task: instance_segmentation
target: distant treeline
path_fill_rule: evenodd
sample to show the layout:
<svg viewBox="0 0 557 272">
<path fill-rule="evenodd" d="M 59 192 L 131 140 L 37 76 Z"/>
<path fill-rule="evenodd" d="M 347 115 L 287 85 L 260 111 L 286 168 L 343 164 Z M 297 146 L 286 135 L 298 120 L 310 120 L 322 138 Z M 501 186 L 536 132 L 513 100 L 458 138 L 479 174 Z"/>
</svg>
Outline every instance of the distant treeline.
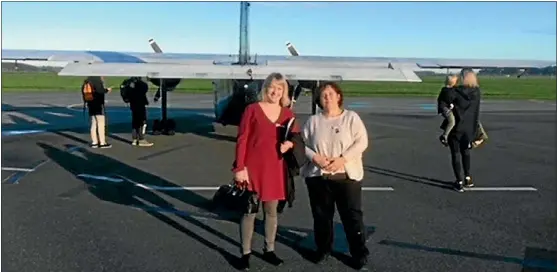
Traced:
<svg viewBox="0 0 557 272">
<path fill-rule="evenodd" d="M 16 67 L 15 63 L 9 62 L 2 62 L 2 72 L 19 72 L 36 73 L 40 72 L 57 73 L 61 71 L 62 67 L 42 66 L 41 67 L 20 63 L 18 63 Z"/>
<path fill-rule="evenodd" d="M 520 74 L 523 73 L 519 70 L 521 69 L 511 68 L 495 68 L 491 69 L 484 69 L 480 70 L 478 74 L 483 75 L 489 75 L 494 76 L 499 75 L 503 76 L 504 75 L 511 75 L 511 76 Z M 554 65 L 553 67 L 537 68 L 528 69 L 526 72 L 526 75 L 545 76 L 555 76 L 556 74 L 556 68 Z"/>
</svg>

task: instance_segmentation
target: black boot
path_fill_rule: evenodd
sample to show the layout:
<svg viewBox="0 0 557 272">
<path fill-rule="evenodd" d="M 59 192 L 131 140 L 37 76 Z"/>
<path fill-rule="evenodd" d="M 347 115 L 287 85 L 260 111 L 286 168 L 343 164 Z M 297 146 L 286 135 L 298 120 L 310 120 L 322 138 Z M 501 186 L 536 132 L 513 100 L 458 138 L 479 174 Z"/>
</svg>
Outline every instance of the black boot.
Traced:
<svg viewBox="0 0 557 272">
<path fill-rule="evenodd" d="M 360 270 L 365 267 L 368 263 L 368 257 L 367 255 L 364 255 L 360 256 L 353 258 L 354 266 L 355 269 Z"/>
<path fill-rule="evenodd" d="M 277 256 L 274 252 L 275 251 L 264 251 L 263 258 L 267 262 L 276 266 L 280 266 L 284 261 Z"/>
<path fill-rule="evenodd" d="M 314 252 L 314 256 L 312 256 L 312 261 L 316 264 L 318 264 L 322 262 L 327 260 L 329 258 L 330 254 L 330 252 L 327 252 L 318 250 Z"/>
<path fill-rule="evenodd" d="M 370 253 L 366 246 L 357 254 L 354 254 L 352 257 L 353 264 L 355 269 L 360 270 L 368 264 L 368 257 Z"/>
<path fill-rule="evenodd" d="M 252 253 L 248 253 L 248 254 L 241 255 L 243 256 L 239 259 L 238 265 L 238 269 L 241 270 L 249 270 L 250 264 L 249 265 L 249 261 L 251 254 Z"/>
<path fill-rule="evenodd" d="M 463 181 L 459 181 L 461 180 L 457 181 L 453 184 L 453 188 L 457 191 L 460 192 L 464 192 L 464 185 Z"/>
</svg>

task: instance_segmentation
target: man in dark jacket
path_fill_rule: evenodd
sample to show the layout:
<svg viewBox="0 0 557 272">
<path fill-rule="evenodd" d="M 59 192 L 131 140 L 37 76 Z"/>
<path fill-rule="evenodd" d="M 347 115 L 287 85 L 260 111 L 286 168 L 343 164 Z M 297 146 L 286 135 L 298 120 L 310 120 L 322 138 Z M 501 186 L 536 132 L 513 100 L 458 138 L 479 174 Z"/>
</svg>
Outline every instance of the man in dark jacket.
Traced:
<svg viewBox="0 0 557 272">
<path fill-rule="evenodd" d="M 146 123 L 147 119 L 147 112 L 146 107 L 149 103 L 148 102 L 147 94 L 148 90 L 148 84 L 139 77 L 132 77 L 132 78 L 125 80 L 122 85 L 122 88 L 128 88 L 128 96 L 130 105 L 130 109 L 132 114 L 132 145 L 144 146 L 145 147 L 151 146 L 154 144 L 144 139 L 144 127 Z"/>
<path fill-rule="evenodd" d="M 92 100 L 86 102 L 87 107 L 91 122 L 90 132 L 92 143 L 89 145 L 93 148 L 109 148 L 112 146 L 106 142 L 106 137 L 105 130 L 106 126 L 105 109 L 105 94 L 110 92 L 113 88 L 105 88 L 104 83 L 104 78 L 96 76 L 89 76 L 85 81 L 82 87 L 82 91 L 86 83 L 89 83 L 93 90 L 92 96 Z"/>
</svg>

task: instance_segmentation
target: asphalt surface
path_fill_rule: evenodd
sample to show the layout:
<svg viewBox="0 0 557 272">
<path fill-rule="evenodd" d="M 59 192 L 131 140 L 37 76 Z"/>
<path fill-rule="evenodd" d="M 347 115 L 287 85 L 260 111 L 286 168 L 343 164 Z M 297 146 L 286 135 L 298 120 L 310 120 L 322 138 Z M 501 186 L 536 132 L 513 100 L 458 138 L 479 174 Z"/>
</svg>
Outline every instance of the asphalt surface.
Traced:
<svg viewBox="0 0 557 272">
<path fill-rule="evenodd" d="M 129 112 L 116 94 L 109 95 L 109 140 L 113 145 L 112 149 L 88 149 L 88 122 L 83 116 L 79 95 L 43 93 L 2 94 L 2 271 L 210 271 L 234 271 L 234 260 L 240 254 L 237 218 L 221 210 L 209 211 L 208 206 L 214 190 L 188 187 L 214 187 L 230 182 L 236 128 L 211 125 L 212 95 L 171 95 L 169 99 L 170 115 L 180 120 L 176 136 L 148 136 L 156 145 L 150 148 L 130 147 Z M 482 105 L 482 121 L 490 138 L 488 142 L 472 152 L 472 175 L 477 188 L 490 190 L 459 193 L 446 187 L 453 180 L 448 150 L 437 141 L 441 119 L 436 114 L 431 99 L 346 98 L 347 107 L 359 112 L 367 127 L 371 142 L 364 159 L 366 171 L 363 186 L 389 188 L 393 191 L 363 191 L 365 223 L 368 227 L 370 258 L 369 271 L 557 271 L 555 155 L 555 103 L 536 101 L 484 101 Z M 254 255 L 251 271 L 351 271 L 341 256 L 318 266 L 305 259 L 305 249 L 312 248 L 312 221 L 305 185 L 301 180 L 297 183 L 296 202 L 279 217 L 279 231 L 276 251 L 286 262 L 278 270 Z M 295 108 L 302 120 L 309 114 L 308 97 L 303 97 Z M 260 223 L 253 244 L 254 251 L 260 253 L 263 246 L 263 231 Z M 341 225 L 337 225 L 336 250 L 347 252 Z M 152 103 L 149 118 L 158 118 L 158 103 Z M 110 176 L 111 180 L 100 180 L 82 175 Z M 160 190 L 145 190 L 146 185 Z M 516 187 L 524 191 L 507 191 Z"/>
</svg>

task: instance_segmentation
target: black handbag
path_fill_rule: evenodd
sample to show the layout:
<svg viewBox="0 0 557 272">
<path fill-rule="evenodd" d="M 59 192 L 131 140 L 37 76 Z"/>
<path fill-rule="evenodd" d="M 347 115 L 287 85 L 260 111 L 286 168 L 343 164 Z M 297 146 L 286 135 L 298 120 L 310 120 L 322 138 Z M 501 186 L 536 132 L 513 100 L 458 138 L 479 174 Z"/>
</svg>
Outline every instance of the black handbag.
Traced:
<svg viewBox="0 0 557 272">
<path fill-rule="evenodd" d="M 217 206 L 222 206 L 227 209 L 239 212 L 245 214 L 257 213 L 259 209 L 260 202 L 257 193 L 240 187 L 233 183 L 229 184 L 221 185 L 213 197 L 213 204 Z"/>
</svg>

